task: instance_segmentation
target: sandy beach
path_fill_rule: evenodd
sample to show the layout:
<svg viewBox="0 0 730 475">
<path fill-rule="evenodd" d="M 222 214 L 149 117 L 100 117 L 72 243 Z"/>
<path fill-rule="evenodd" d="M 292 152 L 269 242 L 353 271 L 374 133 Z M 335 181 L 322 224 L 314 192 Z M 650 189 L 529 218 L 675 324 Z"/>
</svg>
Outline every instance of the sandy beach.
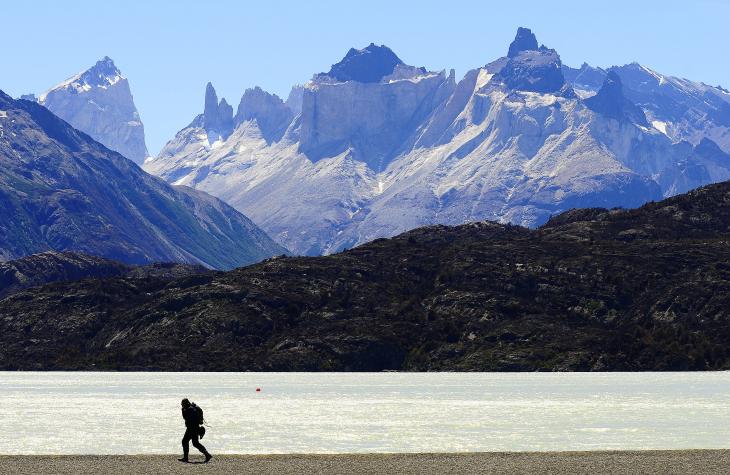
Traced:
<svg viewBox="0 0 730 475">
<path fill-rule="evenodd" d="M 0 474 L 57 474 L 68 473 L 91 474 L 187 474 L 194 473 L 217 474 L 240 473 L 275 474 L 315 473 L 330 474 L 382 474 L 517 473 L 529 474 L 562 473 L 594 474 L 598 473 L 621 474 L 635 473 L 650 474 L 724 474 L 730 472 L 730 450 L 683 450 L 679 451 L 649 451 L 514 453 L 442 454 L 292 455 L 223 455 L 215 457 L 209 464 L 178 462 L 176 455 L 80 456 L 0 456 Z M 196 462 L 200 459 L 190 458 Z"/>
</svg>

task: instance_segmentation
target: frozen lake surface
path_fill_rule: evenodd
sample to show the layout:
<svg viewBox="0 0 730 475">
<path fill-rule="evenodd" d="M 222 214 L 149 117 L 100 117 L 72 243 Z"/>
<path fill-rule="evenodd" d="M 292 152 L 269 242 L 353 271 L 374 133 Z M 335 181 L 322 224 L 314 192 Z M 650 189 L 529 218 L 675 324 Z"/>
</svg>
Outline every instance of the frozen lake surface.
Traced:
<svg viewBox="0 0 730 475">
<path fill-rule="evenodd" d="M 187 397 L 204 408 L 209 427 L 204 442 L 212 453 L 293 453 L 539 451 L 634 449 L 730 448 L 730 373 L 531 373 L 527 374 L 469 373 L 326 373 L 122 373 L 0 372 L 0 405 L 5 433 L 0 439 L 0 454 L 108 454 L 177 453 L 184 430 L 179 407 L 180 398 Z"/>
</svg>

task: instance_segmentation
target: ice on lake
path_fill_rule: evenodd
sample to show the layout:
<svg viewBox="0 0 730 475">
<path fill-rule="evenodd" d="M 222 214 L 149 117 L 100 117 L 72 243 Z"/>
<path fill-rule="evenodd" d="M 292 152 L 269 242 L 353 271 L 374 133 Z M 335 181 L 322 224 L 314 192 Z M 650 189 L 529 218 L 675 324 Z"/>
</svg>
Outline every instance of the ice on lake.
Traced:
<svg viewBox="0 0 730 475">
<path fill-rule="evenodd" d="M 730 447 L 730 373 L 376 373 L 143 373 L 73 372 L 0 372 L 0 406 L 6 434 L 0 440 L 0 454 L 108 454 L 177 453 L 184 429 L 178 404 L 184 396 L 204 407 L 209 432 L 203 441 L 212 453 L 296 453 L 530 451 L 634 449 L 721 448 Z"/>
</svg>

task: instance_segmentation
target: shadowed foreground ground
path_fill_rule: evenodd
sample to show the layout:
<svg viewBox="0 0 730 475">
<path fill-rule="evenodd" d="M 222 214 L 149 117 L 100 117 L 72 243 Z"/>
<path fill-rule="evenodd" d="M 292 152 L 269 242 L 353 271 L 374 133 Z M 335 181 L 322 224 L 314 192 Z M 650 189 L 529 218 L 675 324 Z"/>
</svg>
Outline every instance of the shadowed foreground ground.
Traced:
<svg viewBox="0 0 730 475">
<path fill-rule="evenodd" d="M 505 473 L 577 473 L 594 474 L 598 473 L 687 474 L 730 474 L 730 450 L 689 450 L 681 451 L 595 452 L 442 454 L 303 455 L 229 455 L 216 457 L 208 464 L 184 464 L 177 461 L 175 456 L 0 456 L 0 474 L 50 474 L 71 473 L 94 474 L 179 474 L 194 473 L 217 474 L 240 473 L 275 474 L 313 473 L 336 474 L 364 474 L 387 473 L 392 474 Z"/>
</svg>

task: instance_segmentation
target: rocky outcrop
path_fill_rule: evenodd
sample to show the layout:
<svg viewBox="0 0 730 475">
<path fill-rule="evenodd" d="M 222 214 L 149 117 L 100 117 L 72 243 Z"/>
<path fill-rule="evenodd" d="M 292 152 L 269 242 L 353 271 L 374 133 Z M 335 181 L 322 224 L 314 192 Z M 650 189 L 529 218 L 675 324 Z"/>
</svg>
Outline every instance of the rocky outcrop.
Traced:
<svg viewBox="0 0 730 475">
<path fill-rule="evenodd" d="M 200 191 L 184 187 L 174 187 L 144 172 L 131 161 L 103 146 L 57 117 L 40 105 L 27 101 L 16 101 L 0 91 L 0 193 L 0 261 L 9 260 L 48 250 L 75 251 L 104 257 L 130 264 L 141 264 L 159 261 L 183 262 L 227 269 L 255 262 L 284 251 L 247 218 L 219 200 Z"/>
<path fill-rule="evenodd" d="M 142 163 L 148 155 L 145 143 L 144 128 L 133 100 L 128 81 L 122 74 L 109 57 L 105 57 L 88 70 L 78 74 L 40 95 L 38 102 L 77 129 L 87 134 L 110 149 L 118 152 L 137 163 Z"/>
<path fill-rule="evenodd" d="M 522 27 L 519 27 L 515 38 L 509 47 L 507 56 L 510 58 L 514 58 L 524 51 L 535 51 L 539 50 L 538 43 L 536 37 L 530 29 Z"/>
<path fill-rule="evenodd" d="M 123 275 L 130 270 L 130 267 L 118 262 L 92 256 L 70 252 L 62 252 L 50 251 L 43 253 L 35 254 L 16 260 L 0 263 L 0 298 L 25 289 L 53 282 L 72 281 L 88 278 L 103 278 Z"/>
<path fill-rule="evenodd" d="M 650 126 L 643 111 L 624 96 L 621 80 L 616 71 L 610 71 L 607 75 L 601 88 L 596 95 L 588 98 L 585 101 L 588 108 L 605 116 L 621 121 L 629 121 L 645 127 Z"/>
<path fill-rule="evenodd" d="M 667 169 L 660 174 L 657 181 L 672 194 L 683 193 L 708 183 L 730 180 L 730 154 L 726 153 L 714 142 L 706 138 L 693 148 L 687 141 L 681 143 L 676 146 L 688 152 L 681 154 L 686 157 L 678 163 L 676 167 Z"/>
<path fill-rule="evenodd" d="M 291 109 L 294 115 L 300 114 L 302 109 L 303 96 L 304 92 L 304 86 L 300 85 L 296 85 L 292 87 L 292 88 L 285 102 L 287 106 Z"/>
<path fill-rule="evenodd" d="M 268 93 L 257 87 L 244 91 L 244 93 L 238 107 L 237 113 L 234 119 L 236 126 L 240 126 L 244 122 L 255 120 L 263 136 L 268 143 L 277 142 L 281 139 L 293 118 L 294 114 L 291 108 L 280 99 L 277 95 Z"/>
<path fill-rule="evenodd" d="M 396 66 L 404 64 L 393 51 L 385 46 L 378 46 L 372 43 L 370 45 L 362 49 L 351 48 L 341 61 L 333 65 L 328 73 L 323 73 L 330 78 L 340 82 L 350 81 L 354 81 L 362 83 L 378 83 L 385 77 L 393 73 Z"/>
<path fill-rule="evenodd" d="M 392 239 L 382 239 L 334 256 L 314 258 L 277 258 L 231 272 L 182 277 L 174 280 L 113 278 L 56 284 L 18 293 L 0 301 L 0 370 L 46 370 L 67 369 L 223 371 L 599 371 L 730 370 L 730 355 L 726 350 L 730 327 L 730 261 L 727 251 L 730 226 L 730 183 L 722 183 L 631 211 L 599 209 L 573 211 L 555 217 L 537 230 L 493 223 L 473 223 L 455 227 L 433 226 L 414 230 Z"/>
<path fill-rule="evenodd" d="M 496 78 L 504 83 L 508 88 L 539 93 L 552 93 L 560 91 L 563 87 L 565 82 L 562 72 L 562 64 L 559 56 L 555 50 L 549 49 L 544 46 L 538 48 L 535 36 L 529 29 L 519 28 L 515 39 L 509 48 L 507 60 L 501 68 L 496 73 Z"/>
<path fill-rule="evenodd" d="M 0 299 L 22 290 L 56 282 L 67 282 L 88 279 L 98 279 L 114 277 L 123 277 L 131 279 L 147 279 L 151 278 L 169 280 L 195 275 L 207 274 L 212 272 L 202 266 L 171 263 L 157 263 L 141 266 L 129 266 L 113 260 L 71 252 L 48 251 L 43 253 L 35 254 L 15 260 L 0 263 Z"/>
<path fill-rule="evenodd" d="M 600 89 L 604 83 L 607 73 L 604 69 L 593 67 L 584 62 L 578 70 L 562 64 L 562 70 L 565 80 L 571 84 L 577 91 L 585 91 L 586 95 L 591 95 Z"/>
</svg>

